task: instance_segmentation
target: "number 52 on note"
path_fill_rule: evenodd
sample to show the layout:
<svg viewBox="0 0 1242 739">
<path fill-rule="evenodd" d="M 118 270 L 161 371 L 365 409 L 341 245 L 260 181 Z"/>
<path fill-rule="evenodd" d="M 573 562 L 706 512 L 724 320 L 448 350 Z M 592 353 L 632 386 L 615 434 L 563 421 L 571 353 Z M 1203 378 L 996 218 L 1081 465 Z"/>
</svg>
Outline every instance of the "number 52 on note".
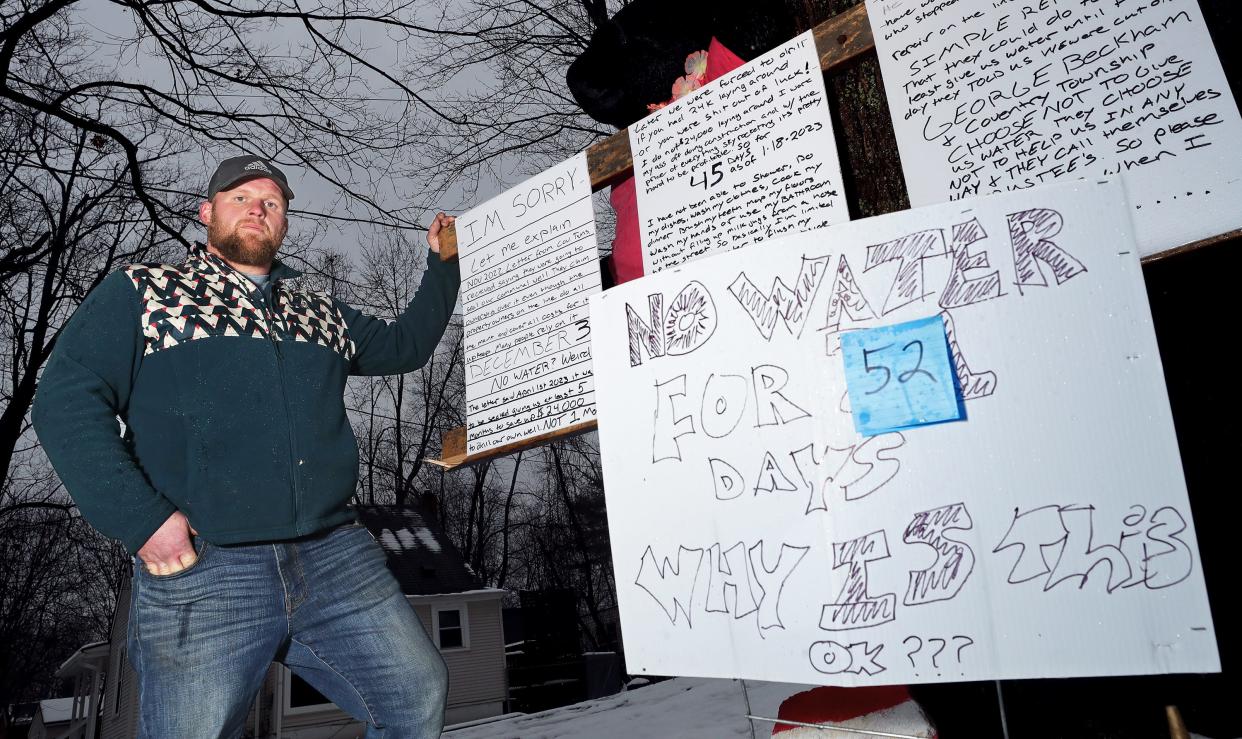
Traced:
<svg viewBox="0 0 1242 739">
<path fill-rule="evenodd" d="M 940 315 L 919 320 L 844 333 L 841 339 L 846 381 L 855 428 L 862 435 L 869 436 L 900 429 L 961 419 L 965 417 L 944 326 Z"/>
</svg>

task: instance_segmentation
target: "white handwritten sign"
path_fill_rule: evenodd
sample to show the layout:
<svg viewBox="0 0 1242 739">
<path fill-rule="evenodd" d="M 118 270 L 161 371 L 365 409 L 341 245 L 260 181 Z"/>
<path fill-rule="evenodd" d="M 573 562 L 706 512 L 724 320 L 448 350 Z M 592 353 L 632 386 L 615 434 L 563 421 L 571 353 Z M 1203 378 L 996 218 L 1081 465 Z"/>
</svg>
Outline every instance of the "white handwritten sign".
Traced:
<svg viewBox="0 0 1242 739">
<path fill-rule="evenodd" d="M 586 299 L 601 288 L 590 181 L 585 154 L 580 154 L 469 211 L 458 219 L 457 229 L 462 277 L 461 301 L 464 309 L 468 455 L 593 420 L 596 416 Z"/>
<path fill-rule="evenodd" d="M 591 300 L 605 492 L 627 662 L 631 671 L 843 685 L 1220 670 L 1180 460 L 1138 256 L 1121 186 L 1115 181 L 1068 183 L 858 221 L 717 256 L 617 287 Z M 967 414 L 964 420 L 861 437 L 851 421 L 840 343 L 841 332 L 939 316 L 944 324 Z M 869 357 L 874 379 L 921 383 L 920 353 L 906 349 Z"/>
<path fill-rule="evenodd" d="M 912 204 L 921 205 L 994 192 L 1028 188 L 1066 178 L 1122 175 L 1130 198 L 1141 254 L 1148 255 L 1242 227 L 1242 120 L 1195 0 L 958 0 L 866 0 Z"/>
<path fill-rule="evenodd" d="M 813 36 L 809 31 L 629 127 L 636 182 L 644 271 L 648 275 L 695 258 L 792 231 L 804 231 L 846 221 L 849 217 L 841 186 L 842 180 L 824 87 Z"/>
</svg>

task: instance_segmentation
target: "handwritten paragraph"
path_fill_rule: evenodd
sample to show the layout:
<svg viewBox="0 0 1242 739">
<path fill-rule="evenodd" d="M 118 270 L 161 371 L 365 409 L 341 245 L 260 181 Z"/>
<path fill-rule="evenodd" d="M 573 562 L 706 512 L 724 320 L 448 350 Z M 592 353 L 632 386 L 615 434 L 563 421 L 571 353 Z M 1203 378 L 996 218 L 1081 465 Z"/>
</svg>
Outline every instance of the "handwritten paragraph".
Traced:
<svg viewBox="0 0 1242 739">
<path fill-rule="evenodd" d="M 645 272 L 650 274 L 714 252 L 738 248 L 782 233 L 805 231 L 848 220 L 827 100 L 813 37 L 807 32 L 630 127 Z"/>
<path fill-rule="evenodd" d="M 867 0 L 912 204 L 920 205 L 1003 191 L 1026 189 L 1061 179 L 1121 175 L 1126 183 L 1143 256 L 1242 227 L 1242 146 L 1242 121 L 1195 0 Z"/>
<path fill-rule="evenodd" d="M 601 289 L 591 192 L 585 157 L 581 154 L 463 215 L 457 222 L 462 273 L 461 299 L 465 321 L 465 373 L 467 412 L 467 450 L 470 454 L 581 424 L 596 416 L 586 299 Z"/>
</svg>

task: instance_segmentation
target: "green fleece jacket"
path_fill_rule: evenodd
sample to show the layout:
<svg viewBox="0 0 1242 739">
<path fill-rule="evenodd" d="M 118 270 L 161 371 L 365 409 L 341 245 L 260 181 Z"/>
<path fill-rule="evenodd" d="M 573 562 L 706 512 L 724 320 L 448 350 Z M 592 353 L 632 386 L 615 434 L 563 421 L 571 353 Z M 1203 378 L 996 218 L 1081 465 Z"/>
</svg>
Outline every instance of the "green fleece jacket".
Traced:
<svg viewBox="0 0 1242 739">
<path fill-rule="evenodd" d="M 89 295 L 62 331 L 40 382 L 33 409 L 34 426 L 47 455 L 84 516 L 96 528 L 136 552 L 173 511 L 181 510 L 204 539 L 219 544 L 291 539 L 353 519 L 345 504 L 355 490 L 358 462 L 357 443 L 345 412 L 343 393 L 348 376 L 406 373 L 425 365 L 443 333 L 456 300 L 460 279 L 457 265 L 428 252 L 428 266 L 419 289 L 400 319 L 391 323 L 365 315 L 326 294 L 294 289 L 285 282 L 299 274 L 277 261 L 263 290 L 217 257 L 199 248 L 181 265 L 137 264 L 111 274 Z"/>
</svg>

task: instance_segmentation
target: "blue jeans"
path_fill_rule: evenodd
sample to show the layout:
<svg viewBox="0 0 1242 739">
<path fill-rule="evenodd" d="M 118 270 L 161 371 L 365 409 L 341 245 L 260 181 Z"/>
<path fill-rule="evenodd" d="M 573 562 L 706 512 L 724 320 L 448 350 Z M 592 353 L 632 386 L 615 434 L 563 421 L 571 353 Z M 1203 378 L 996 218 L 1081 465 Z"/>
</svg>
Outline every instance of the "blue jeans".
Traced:
<svg viewBox="0 0 1242 739">
<path fill-rule="evenodd" d="M 140 709 L 139 737 L 155 739 L 235 738 L 241 734 L 248 711 L 272 661 L 280 661 L 368 728 L 365 737 L 411 739 L 440 736 L 447 689 L 447 671 L 443 660 L 386 565 L 385 554 L 363 526 L 352 524 L 297 541 L 217 547 L 196 538 L 199 560 L 187 570 L 168 576 L 154 576 L 136 559 L 129 627 L 128 655 L 138 674 Z"/>
</svg>

